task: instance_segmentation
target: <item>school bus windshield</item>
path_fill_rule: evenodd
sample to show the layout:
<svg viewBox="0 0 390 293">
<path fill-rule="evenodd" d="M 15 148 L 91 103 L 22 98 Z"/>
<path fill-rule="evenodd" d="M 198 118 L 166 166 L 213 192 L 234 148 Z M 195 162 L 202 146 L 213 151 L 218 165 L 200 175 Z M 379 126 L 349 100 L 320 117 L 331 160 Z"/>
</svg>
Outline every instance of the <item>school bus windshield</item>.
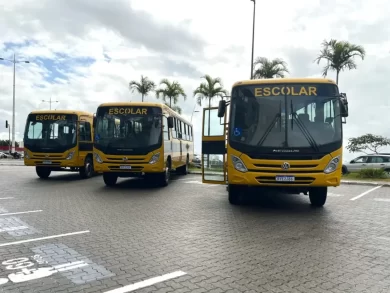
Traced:
<svg viewBox="0 0 390 293">
<path fill-rule="evenodd" d="M 230 144 L 235 148 L 242 151 L 259 151 L 272 152 L 285 149 L 293 149 L 299 152 L 328 152 L 337 149 L 342 144 L 342 125 L 339 102 L 336 96 L 338 94 L 336 86 L 328 84 L 288 84 L 284 85 L 260 85 L 240 86 L 233 89 L 231 103 L 231 125 L 229 139 Z"/>
<path fill-rule="evenodd" d="M 37 152 L 43 151 L 44 152 L 62 152 L 75 146 L 77 142 L 76 135 L 77 119 L 77 115 L 73 114 L 65 114 L 57 113 L 55 114 L 30 114 L 27 119 L 24 137 L 24 144 L 30 151 Z"/>
<path fill-rule="evenodd" d="M 107 154 L 127 154 L 148 152 L 161 146 L 162 142 L 162 123 L 161 125 L 162 112 L 161 108 L 155 107 L 140 107 L 134 106 L 130 107 L 126 106 L 122 107 L 100 107 L 97 112 L 96 117 L 95 139 L 94 142 L 95 147 Z"/>
</svg>

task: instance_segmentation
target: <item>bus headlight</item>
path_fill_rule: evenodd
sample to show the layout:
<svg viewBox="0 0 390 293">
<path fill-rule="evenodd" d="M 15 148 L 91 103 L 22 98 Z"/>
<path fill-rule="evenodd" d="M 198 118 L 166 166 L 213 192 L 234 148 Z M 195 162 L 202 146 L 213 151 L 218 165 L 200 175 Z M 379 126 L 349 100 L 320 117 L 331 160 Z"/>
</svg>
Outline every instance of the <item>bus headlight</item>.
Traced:
<svg viewBox="0 0 390 293">
<path fill-rule="evenodd" d="M 155 164 L 157 161 L 158 163 L 158 161 L 160 157 L 160 153 L 157 153 L 153 155 L 149 162 L 149 164 Z"/>
<path fill-rule="evenodd" d="M 73 151 L 71 151 L 66 158 L 66 160 L 71 160 L 73 157 L 75 152 Z"/>
<path fill-rule="evenodd" d="M 340 160 L 340 156 L 335 156 L 337 157 L 332 158 L 326 167 L 324 171 L 324 173 L 328 174 L 334 172 L 337 168 L 339 165 Z"/>
<path fill-rule="evenodd" d="M 26 159 L 30 159 L 30 158 L 27 151 L 24 151 L 24 156 Z"/>
<path fill-rule="evenodd" d="M 101 163 L 99 164 L 103 163 L 103 161 L 99 155 L 98 153 L 94 153 L 95 160 L 99 163 Z"/>
<path fill-rule="evenodd" d="M 234 168 L 239 171 L 242 172 L 247 172 L 248 170 L 244 163 L 243 163 L 241 159 L 233 155 L 231 155 L 232 160 Z"/>
</svg>

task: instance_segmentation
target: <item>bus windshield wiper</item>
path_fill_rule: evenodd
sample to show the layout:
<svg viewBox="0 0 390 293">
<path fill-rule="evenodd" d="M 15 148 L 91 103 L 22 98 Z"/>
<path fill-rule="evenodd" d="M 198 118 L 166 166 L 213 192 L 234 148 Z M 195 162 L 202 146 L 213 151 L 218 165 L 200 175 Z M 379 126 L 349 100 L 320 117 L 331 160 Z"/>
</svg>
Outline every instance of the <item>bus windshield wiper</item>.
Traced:
<svg viewBox="0 0 390 293">
<path fill-rule="evenodd" d="M 291 112 L 292 116 L 291 123 L 291 128 L 293 128 L 293 120 L 295 119 L 297 123 L 298 126 L 308 142 L 313 149 L 318 152 L 319 150 L 318 144 L 317 144 L 315 140 L 310 133 L 306 127 L 302 122 L 298 116 L 296 112 L 293 112 L 293 104 L 291 99 Z"/>
<path fill-rule="evenodd" d="M 279 119 L 280 123 L 280 132 L 281 130 L 281 100 L 280 102 L 280 109 L 279 113 L 276 114 L 274 118 L 269 125 L 266 130 L 264 134 L 260 139 L 257 144 L 257 146 L 262 145 L 269 134 L 274 126 L 274 125 Z"/>
</svg>

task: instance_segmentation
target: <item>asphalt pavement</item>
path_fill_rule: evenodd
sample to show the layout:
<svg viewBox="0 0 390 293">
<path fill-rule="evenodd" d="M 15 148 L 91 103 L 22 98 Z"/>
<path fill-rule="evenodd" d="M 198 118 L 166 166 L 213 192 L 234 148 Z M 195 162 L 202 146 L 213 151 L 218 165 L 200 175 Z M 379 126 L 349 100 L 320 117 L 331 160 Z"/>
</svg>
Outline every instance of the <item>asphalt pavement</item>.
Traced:
<svg viewBox="0 0 390 293">
<path fill-rule="evenodd" d="M 106 188 L 100 175 L 86 180 L 80 180 L 77 173 L 53 173 L 48 180 L 38 179 L 33 167 L 1 165 L 0 170 L 0 291 L 5 292 L 199 292 L 371 292 L 390 292 L 390 187 L 346 185 L 330 189 L 327 204 L 322 208 L 312 208 L 306 195 L 262 194 L 249 194 L 243 205 L 233 206 L 228 203 L 226 186 L 202 184 L 200 175 L 175 176 L 169 186 L 164 188 L 151 188 L 144 180 L 119 179 L 116 187 Z"/>
</svg>

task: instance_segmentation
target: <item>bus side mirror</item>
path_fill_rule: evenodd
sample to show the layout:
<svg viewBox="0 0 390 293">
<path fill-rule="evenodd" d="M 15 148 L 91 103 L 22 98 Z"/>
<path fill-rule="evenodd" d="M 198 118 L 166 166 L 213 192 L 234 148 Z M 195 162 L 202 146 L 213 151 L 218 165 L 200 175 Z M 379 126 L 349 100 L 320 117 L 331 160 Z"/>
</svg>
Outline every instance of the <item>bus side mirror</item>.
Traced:
<svg viewBox="0 0 390 293">
<path fill-rule="evenodd" d="M 167 117 L 168 123 L 168 128 L 173 128 L 174 127 L 173 118 L 174 117 Z"/>
<path fill-rule="evenodd" d="M 226 102 L 225 100 L 221 100 L 219 101 L 218 112 L 218 117 L 224 117 L 226 109 Z"/>
<path fill-rule="evenodd" d="M 341 98 L 340 100 L 341 104 L 341 117 L 348 117 L 349 114 L 348 109 L 348 102 L 347 97 L 345 93 L 342 93 L 340 94 Z"/>
<path fill-rule="evenodd" d="M 96 125 L 96 117 L 93 117 L 93 122 L 92 123 L 94 129 Z"/>
<path fill-rule="evenodd" d="M 5 127 L 8 128 L 9 124 L 8 125 L 8 120 L 6 120 L 5 123 Z"/>
</svg>

